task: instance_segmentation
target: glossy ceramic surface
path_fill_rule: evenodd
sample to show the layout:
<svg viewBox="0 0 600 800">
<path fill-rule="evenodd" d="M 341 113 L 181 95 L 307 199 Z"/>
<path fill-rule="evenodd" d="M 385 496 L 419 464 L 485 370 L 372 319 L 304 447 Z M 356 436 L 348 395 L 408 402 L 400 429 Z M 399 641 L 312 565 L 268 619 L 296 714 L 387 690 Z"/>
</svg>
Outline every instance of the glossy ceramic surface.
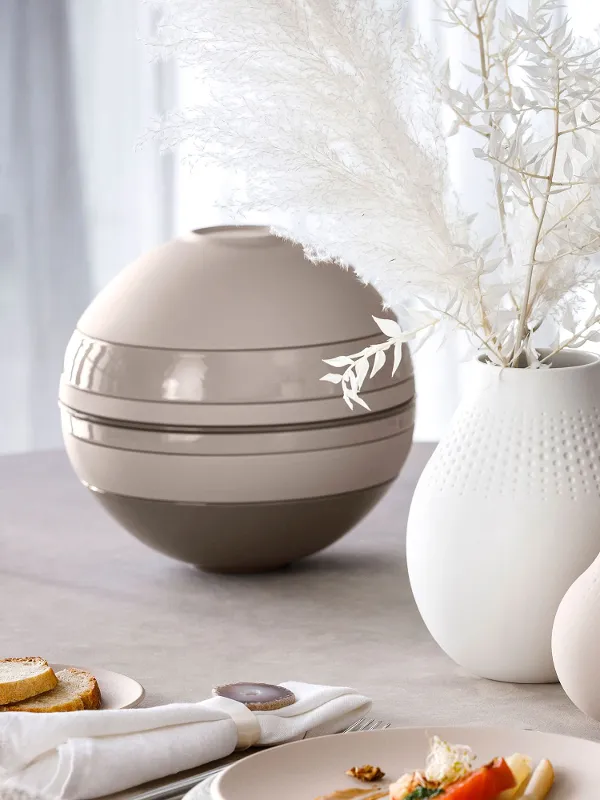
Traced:
<svg viewBox="0 0 600 800">
<path fill-rule="evenodd" d="M 241 455 L 236 454 L 206 455 L 168 454 L 158 452 L 142 452 L 92 444 L 67 434 L 64 442 L 76 475 L 88 486 L 112 493 L 141 498 L 183 502 L 230 503 L 276 502 L 351 492 L 386 483 L 396 477 L 408 454 L 412 441 L 412 429 L 385 438 L 341 446 L 294 452 L 276 452 Z"/>
<path fill-rule="evenodd" d="M 94 300 L 79 321 L 66 353 L 59 394 L 66 450 L 77 475 L 111 513 L 141 540 L 175 557 L 221 571 L 269 569 L 321 549 L 344 534 L 367 512 L 402 468 L 412 442 L 415 388 L 408 347 L 395 377 L 388 364 L 362 392 L 369 408 L 348 409 L 338 387 L 320 379 L 330 368 L 322 359 L 359 352 L 383 337 L 372 316 L 387 316 L 377 291 L 360 283 L 354 274 L 331 264 L 312 264 L 299 248 L 256 226 L 222 226 L 194 232 L 147 253 L 123 270 Z"/>
<path fill-rule="evenodd" d="M 362 396 L 369 405 L 369 410 L 357 405 L 351 411 L 339 395 L 327 398 L 304 401 L 295 401 L 237 404 L 177 403 L 140 401 L 104 396 L 81 390 L 62 382 L 59 395 L 60 402 L 66 407 L 80 414 L 132 423 L 134 427 L 139 423 L 163 426 L 267 426 L 292 425 L 323 421 L 354 420 L 358 416 L 366 416 L 413 402 L 415 394 L 414 381 L 411 377 L 402 382 L 379 390 L 362 392 Z"/>
<path fill-rule="evenodd" d="M 385 316 L 378 293 L 362 285 L 353 273 L 330 264 L 316 265 L 304 258 L 302 249 L 270 235 L 263 227 L 224 227 L 200 230 L 155 249 L 124 269 L 95 299 L 82 316 L 67 348 L 60 388 L 60 403 L 80 414 L 135 423 L 163 425 L 279 425 L 348 418 L 370 413 L 358 405 L 353 412 L 342 402 L 339 387 L 320 379 L 330 369 L 322 360 L 359 351 L 383 338 L 372 315 Z M 395 376 L 384 367 L 366 387 L 363 396 L 374 413 L 414 400 L 414 384 L 409 350 L 405 347 L 403 360 Z"/>
<path fill-rule="evenodd" d="M 144 499 L 95 491 L 94 495 L 108 512 L 125 528 L 144 543 L 168 556 L 196 565 L 206 571 L 225 573 L 241 573 L 267 571 L 279 568 L 331 545 L 357 524 L 374 506 L 390 487 L 388 483 L 347 493 L 282 502 L 260 503 L 178 503 Z"/>
<path fill-rule="evenodd" d="M 65 353 L 63 381 L 73 388 L 114 398 L 169 403 L 235 404 L 303 401 L 339 397 L 339 387 L 319 379 L 329 369 L 322 361 L 344 353 L 357 352 L 383 339 L 378 335 L 348 342 L 299 348 L 226 351 L 201 351 L 135 347 L 113 344 L 88 337 L 76 329 Z M 393 378 L 389 369 L 380 371 L 364 388 L 369 392 L 400 384 L 412 376 L 412 366 L 406 346 L 403 361 Z"/>
<path fill-rule="evenodd" d="M 301 452 L 348 446 L 383 439 L 413 430 L 415 416 L 415 405 L 410 403 L 399 408 L 337 422 L 311 423 L 293 426 L 251 426 L 231 428 L 223 427 L 143 427 L 139 424 L 136 428 L 103 419 L 78 415 L 63 407 L 61 412 L 64 434 L 92 444 L 140 452 L 197 455 L 244 455 Z"/>
</svg>

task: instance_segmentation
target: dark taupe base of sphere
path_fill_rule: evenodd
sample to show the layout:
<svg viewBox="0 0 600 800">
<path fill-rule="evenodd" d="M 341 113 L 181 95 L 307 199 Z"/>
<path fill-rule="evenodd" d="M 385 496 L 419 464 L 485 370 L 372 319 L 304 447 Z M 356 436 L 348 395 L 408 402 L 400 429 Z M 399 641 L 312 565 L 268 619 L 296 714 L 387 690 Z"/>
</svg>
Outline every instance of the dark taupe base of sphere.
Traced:
<svg viewBox="0 0 600 800">
<path fill-rule="evenodd" d="M 250 573 L 274 570 L 328 547 L 349 531 L 374 507 L 390 486 L 389 482 L 382 485 L 337 495 L 281 502 L 224 504 L 180 503 L 131 497 L 93 490 L 94 495 L 111 515 L 132 534 L 149 546 L 173 558 L 193 564 L 206 571 L 222 573 Z"/>
</svg>

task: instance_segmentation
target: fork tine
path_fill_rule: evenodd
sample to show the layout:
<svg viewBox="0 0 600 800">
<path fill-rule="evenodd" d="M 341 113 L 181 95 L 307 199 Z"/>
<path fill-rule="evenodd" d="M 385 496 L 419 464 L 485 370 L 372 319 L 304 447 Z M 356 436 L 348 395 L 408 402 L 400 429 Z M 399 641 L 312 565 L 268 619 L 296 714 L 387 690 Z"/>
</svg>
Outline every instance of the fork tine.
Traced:
<svg viewBox="0 0 600 800">
<path fill-rule="evenodd" d="M 361 732 L 367 729 L 373 721 L 373 720 L 366 717 L 364 717 L 361 722 L 359 726 L 354 730 L 360 732 Z"/>
<path fill-rule="evenodd" d="M 357 731 L 362 730 L 362 725 L 365 721 L 366 718 L 363 716 L 357 720 L 351 725 L 343 730 L 343 734 Z"/>
<path fill-rule="evenodd" d="M 369 731 L 375 729 L 377 726 L 377 720 L 371 719 L 366 723 L 362 730 L 365 731 Z"/>
<path fill-rule="evenodd" d="M 372 730 L 382 730 L 387 729 L 391 727 L 391 723 L 378 720 Z"/>
<path fill-rule="evenodd" d="M 381 730 L 389 728 L 391 724 L 382 720 L 372 719 L 373 718 L 362 717 L 342 732 L 344 733 L 357 732 L 362 732 L 374 730 Z"/>
</svg>

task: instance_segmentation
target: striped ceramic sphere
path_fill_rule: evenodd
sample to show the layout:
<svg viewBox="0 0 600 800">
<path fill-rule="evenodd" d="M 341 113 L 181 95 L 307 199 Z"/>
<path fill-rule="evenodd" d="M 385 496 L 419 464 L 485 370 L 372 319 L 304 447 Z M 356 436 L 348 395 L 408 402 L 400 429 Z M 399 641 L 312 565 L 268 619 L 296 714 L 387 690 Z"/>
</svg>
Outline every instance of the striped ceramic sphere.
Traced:
<svg viewBox="0 0 600 800">
<path fill-rule="evenodd" d="M 276 568 L 326 547 L 354 526 L 385 492 L 402 467 L 411 444 L 414 418 L 414 382 L 408 353 L 393 379 L 385 368 L 365 387 L 370 410 L 350 411 L 341 399 L 339 387 L 319 380 L 326 368 L 322 359 L 360 350 L 382 336 L 371 317 L 382 313 L 378 293 L 360 283 L 351 272 L 305 260 L 301 249 L 256 227 L 218 227 L 199 230 L 152 251 L 128 266 L 99 294 L 81 318 L 67 350 L 59 391 L 65 444 L 76 474 L 111 514 L 139 539 L 168 555 L 214 571 L 256 571 Z"/>
</svg>

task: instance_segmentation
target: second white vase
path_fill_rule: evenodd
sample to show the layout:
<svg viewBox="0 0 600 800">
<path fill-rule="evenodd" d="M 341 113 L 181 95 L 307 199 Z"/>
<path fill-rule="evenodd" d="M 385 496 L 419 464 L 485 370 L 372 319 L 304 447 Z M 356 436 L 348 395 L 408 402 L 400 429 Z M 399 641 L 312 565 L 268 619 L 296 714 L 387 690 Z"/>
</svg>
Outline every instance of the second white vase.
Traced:
<svg viewBox="0 0 600 800">
<path fill-rule="evenodd" d="M 470 390 L 459 408 L 447 436 L 441 442 L 421 476 L 411 505 L 407 535 L 407 557 L 411 585 L 420 612 L 435 641 L 458 663 L 477 676 L 512 682 L 551 682 L 557 680 L 551 653 L 551 633 L 555 613 L 568 587 L 589 566 L 600 550 L 600 362 L 594 354 L 567 350 L 554 358 L 551 370 L 503 369 L 477 361 Z"/>
<path fill-rule="evenodd" d="M 600 721 L 600 682 L 598 678 L 598 664 L 600 660 L 600 555 L 591 566 L 579 577 L 566 593 L 559 607 L 554 623 L 552 639 L 552 649 L 555 667 L 560 681 L 565 692 L 579 709 L 596 720 Z"/>
</svg>

